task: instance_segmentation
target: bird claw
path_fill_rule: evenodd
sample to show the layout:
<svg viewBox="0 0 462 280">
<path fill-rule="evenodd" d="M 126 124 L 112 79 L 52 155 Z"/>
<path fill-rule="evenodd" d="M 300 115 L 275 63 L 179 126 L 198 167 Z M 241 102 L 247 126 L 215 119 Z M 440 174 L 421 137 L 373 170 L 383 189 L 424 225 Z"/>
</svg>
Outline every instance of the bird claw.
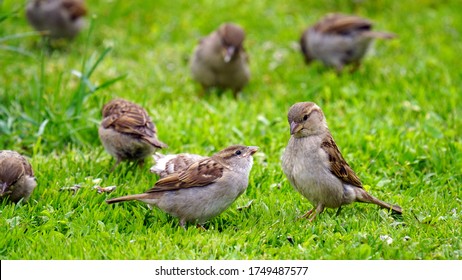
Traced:
<svg viewBox="0 0 462 280">
<path fill-rule="evenodd" d="M 298 218 L 300 219 L 306 219 L 311 218 L 309 217 L 313 214 L 314 208 L 310 210 L 303 215 Z M 309 220 L 312 221 L 312 219 Z M 315 214 L 314 216 L 316 216 Z"/>
<path fill-rule="evenodd" d="M 197 223 L 196 228 L 203 231 L 206 231 L 206 229 L 203 225 L 199 224 L 198 225 Z"/>
<path fill-rule="evenodd" d="M 1 195 L 5 194 L 8 187 L 7 183 L 5 182 L 4 182 L 0 184 L 0 195 Z"/>
</svg>

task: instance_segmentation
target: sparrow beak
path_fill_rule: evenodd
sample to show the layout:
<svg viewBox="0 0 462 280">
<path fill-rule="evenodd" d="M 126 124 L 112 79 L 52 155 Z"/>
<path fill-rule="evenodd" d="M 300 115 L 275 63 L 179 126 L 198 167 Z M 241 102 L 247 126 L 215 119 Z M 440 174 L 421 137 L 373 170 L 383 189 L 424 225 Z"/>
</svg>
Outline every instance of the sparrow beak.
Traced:
<svg viewBox="0 0 462 280">
<path fill-rule="evenodd" d="M 7 188 L 7 183 L 5 182 L 1 183 L 0 184 L 0 196 L 4 194 Z"/>
<path fill-rule="evenodd" d="M 247 154 L 251 156 L 251 155 L 255 154 L 258 150 L 259 148 L 256 146 L 249 146 L 249 148 L 248 146 L 249 150 Z"/>
<path fill-rule="evenodd" d="M 224 57 L 224 62 L 226 63 L 230 62 L 236 50 L 235 46 L 230 46 L 224 49 L 225 52 Z"/>
<path fill-rule="evenodd" d="M 290 134 L 292 135 L 297 133 L 298 132 L 302 129 L 302 125 L 293 121 L 292 121 L 290 125 Z"/>
</svg>

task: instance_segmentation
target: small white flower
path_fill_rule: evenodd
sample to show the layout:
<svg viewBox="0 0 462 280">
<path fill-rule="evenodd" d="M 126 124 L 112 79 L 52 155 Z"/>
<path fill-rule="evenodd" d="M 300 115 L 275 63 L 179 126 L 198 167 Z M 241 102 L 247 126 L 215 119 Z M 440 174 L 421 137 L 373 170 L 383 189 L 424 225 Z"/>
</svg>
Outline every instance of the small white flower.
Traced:
<svg viewBox="0 0 462 280">
<path fill-rule="evenodd" d="M 380 235 L 380 239 L 384 241 L 386 241 L 386 242 L 389 246 L 393 241 L 393 240 L 390 236 L 386 235 Z"/>
</svg>

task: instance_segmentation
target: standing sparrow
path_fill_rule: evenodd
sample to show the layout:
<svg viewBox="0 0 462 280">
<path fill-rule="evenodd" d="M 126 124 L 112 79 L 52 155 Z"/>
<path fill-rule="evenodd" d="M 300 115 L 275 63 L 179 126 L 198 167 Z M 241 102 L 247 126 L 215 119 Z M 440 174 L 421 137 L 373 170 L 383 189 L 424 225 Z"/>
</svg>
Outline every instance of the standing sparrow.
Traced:
<svg viewBox="0 0 462 280">
<path fill-rule="evenodd" d="M 202 39 L 196 48 L 192 57 L 190 66 L 193 78 L 200 83 L 205 90 L 214 87 L 225 89 L 231 89 L 235 97 L 248 82 L 250 78 L 250 72 L 248 64 L 248 58 L 243 46 L 245 35 L 244 30 L 240 27 L 231 23 L 226 23 L 221 25 L 218 29 L 206 37 Z"/>
<path fill-rule="evenodd" d="M 195 162 L 207 158 L 200 155 L 184 153 L 180 154 L 171 154 L 165 155 L 158 153 L 154 153 L 153 157 L 156 163 L 150 168 L 150 172 L 154 173 L 160 176 L 161 179 L 173 173 L 181 171 L 185 169 L 190 165 Z"/>
<path fill-rule="evenodd" d="M 54 39 L 58 39 L 62 38 L 71 39 L 76 36 L 84 25 L 84 17 L 87 12 L 85 5 L 84 0 L 30 0 L 26 7 L 26 16 L 30 24 L 38 31 L 46 32 L 45 34 Z"/>
<path fill-rule="evenodd" d="M 322 109 L 312 102 L 301 102 L 295 104 L 289 109 L 288 118 L 291 136 L 282 158 L 282 167 L 285 174 L 294 188 L 309 200 L 315 206 L 303 216 L 313 221 L 317 214 L 322 213 L 325 207 L 332 208 L 339 208 L 344 205 L 354 202 L 363 202 L 376 204 L 397 213 L 402 214 L 401 207 L 384 202 L 372 196 L 365 191 L 359 178 L 343 158 L 327 126 Z"/>
<path fill-rule="evenodd" d="M 109 204 L 126 201 L 135 200 L 141 201 L 151 205 L 155 205 L 163 211 L 180 219 L 180 224 L 183 228 L 187 222 L 194 222 L 201 224 L 218 215 L 228 208 L 246 189 L 248 185 L 249 175 L 253 162 L 252 156 L 259 148 L 252 146 L 233 145 L 211 156 L 195 162 L 182 171 L 172 174 L 157 181 L 153 188 L 142 194 L 130 195 L 112 199 L 105 201 Z"/>
<path fill-rule="evenodd" d="M 113 170 L 122 160 L 138 161 L 143 164 L 145 158 L 154 153 L 156 149 L 164 148 L 168 146 L 157 139 L 157 129 L 145 110 L 140 106 L 131 102 L 121 99 L 114 99 L 103 106 L 102 113 L 103 119 L 99 128 L 99 136 L 103 145 L 108 152 L 116 158 L 116 162 L 112 169 Z"/>
<path fill-rule="evenodd" d="M 360 61 L 365 54 L 370 44 L 374 38 L 389 39 L 396 36 L 391 33 L 372 31 L 372 23 L 368 20 L 356 16 L 340 14 L 329 14 L 312 26 L 305 30 L 302 35 L 300 41 L 302 52 L 307 63 L 317 59 L 321 61 L 328 66 L 335 67 L 337 72 L 341 72 L 345 65 L 353 64 L 352 72 L 360 66 Z"/>
<path fill-rule="evenodd" d="M 0 197 L 5 198 L 15 203 L 22 199 L 27 201 L 37 184 L 33 172 L 32 167 L 25 157 L 14 151 L 6 150 L 0 150 Z"/>
</svg>

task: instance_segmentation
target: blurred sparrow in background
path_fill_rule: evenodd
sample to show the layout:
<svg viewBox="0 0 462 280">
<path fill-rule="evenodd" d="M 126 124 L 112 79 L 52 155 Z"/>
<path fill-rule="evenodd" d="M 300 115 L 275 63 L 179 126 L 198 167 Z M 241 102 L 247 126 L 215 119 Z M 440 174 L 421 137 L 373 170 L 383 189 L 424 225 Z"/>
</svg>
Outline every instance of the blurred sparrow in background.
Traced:
<svg viewBox="0 0 462 280">
<path fill-rule="evenodd" d="M 116 162 L 111 171 L 123 160 L 136 161 L 143 163 L 145 158 L 152 154 L 157 150 L 168 146 L 157 139 L 157 129 L 145 110 L 140 106 L 131 102 L 121 99 L 115 99 L 103 106 L 102 113 L 103 119 L 99 128 L 99 136 L 103 145 L 108 152 L 116 158 Z"/>
<path fill-rule="evenodd" d="M 183 170 L 193 163 L 206 158 L 205 156 L 200 156 L 200 155 L 184 153 L 180 154 L 171 154 L 165 155 L 158 153 L 154 153 L 153 157 L 156 163 L 150 168 L 150 172 L 154 173 L 160 176 L 161 179 L 173 173 L 176 173 Z"/>
<path fill-rule="evenodd" d="M 335 67 L 337 72 L 341 72 L 345 65 L 352 64 L 353 66 L 352 71 L 355 71 L 360 65 L 361 60 L 365 54 L 370 44 L 374 38 L 389 39 L 396 37 L 391 33 L 372 31 L 372 23 L 368 20 L 356 16 L 340 14 L 329 14 L 312 26 L 305 30 L 300 38 L 301 49 L 307 64 L 314 60 L 319 60 L 328 66 Z"/>
<path fill-rule="evenodd" d="M 205 91 L 212 87 L 216 87 L 222 89 L 231 89 L 235 97 L 249 81 L 250 77 L 250 70 L 248 64 L 248 58 L 243 46 L 245 35 L 244 30 L 240 27 L 231 23 L 226 23 L 221 25 L 218 29 L 206 37 L 202 38 L 195 50 L 192 58 L 190 66 L 193 78 L 200 83 Z"/>
<path fill-rule="evenodd" d="M 29 22 L 36 30 L 45 33 L 43 34 L 53 39 L 73 39 L 80 31 L 84 24 L 84 17 L 87 12 L 85 5 L 84 0 L 30 0 L 26 7 L 26 16 Z"/>
<path fill-rule="evenodd" d="M 303 216 L 313 221 L 317 215 L 323 212 L 324 208 L 339 208 L 338 214 L 342 206 L 354 202 L 363 202 L 376 204 L 395 213 L 402 214 L 401 207 L 384 202 L 372 196 L 365 191 L 359 178 L 343 158 L 329 130 L 323 113 L 320 107 L 311 102 L 302 102 L 294 104 L 289 110 L 288 117 L 291 136 L 282 158 L 282 167 L 285 174 L 294 188 L 309 200 L 315 206 Z"/>
<path fill-rule="evenodd" d="M 108 204 L 126 201 L 135 200 L 141 201 L 151 205 L 155 205 L 163 211 L 180 219 L 180 226 L 185 227 L 186 222 L 194 222 L 200 225 L 223 212 L 246 190 L 249 180 L 249 174 L 253 164 L 253 155 L 259 148 L 252 146 L 233 145 L 211 156 L 195 162 L 182 171 L 172 174 L 157 181 L 153 188 L 142 194 L 130 195 L 107 200 Z"/>
<path fill-rule="evenodd" d="M 7 199 L 15 203 L 22 199 L 26 202 L 37 185 L 31 165 L 25 157 L 14 151 L 6 150 L 0 150 L 0 197 L 3 199 Z"/>
</svg>

